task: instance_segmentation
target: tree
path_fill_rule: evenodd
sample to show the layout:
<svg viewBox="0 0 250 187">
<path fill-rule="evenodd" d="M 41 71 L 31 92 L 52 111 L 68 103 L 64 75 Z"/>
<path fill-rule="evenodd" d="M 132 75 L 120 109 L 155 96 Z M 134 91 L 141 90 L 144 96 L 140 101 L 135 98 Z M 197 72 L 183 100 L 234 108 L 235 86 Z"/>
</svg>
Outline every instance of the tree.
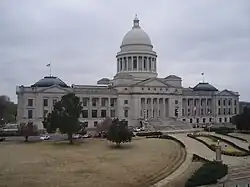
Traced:
<svg viewBox="0 0 250 187">
<path fill-rule="evenodd" d="M 17 109 L 17 105 L 10 101 L 9 97 L 8 97 L 4 95 L 3 95 L 1 96 L 0 97 L 0 126 L 1 126 L 5 123 L 14 122 L 16 117 Z"/>
<path fill-rule="evenodd" d="M 71 145 L 73 142 L 72 137 L 73 133 L 75 133 L 79 131 L 82 127 L 80 124 L 79 120 L 78 120 L 82 111 L 82 106 L 79 97 L 75 96 L 75 94 L 74 93 L 71 93 L 64 95 L 61 100 L 57 102 L 54 106 L 54 108 L 51 114 L 50 114 L 45 118 L 44 119 L 43 123 L 48 132 L 55 132 L 55 131 L 58 127 L 61 133 L 66 133 L 68 134 L 68 138 Z"/>
<path fill-rule="evenodd" d="M 112 123 L 112 119 L 110 117 L 106 117 L 102 122 L 97 125 L 96 130 L 99 134 L 99 132 L 103 132 L 107 133 L 108 130 Z"/>
<path fill-rule="evenodd" d="M 111 126 L 109 128 L 107 135 L 107 140 L 111 141 L 116 143 L 117 147 L 120 147 L 120 144 L 123 143 L 127 142 L 131 142 L 133 136 L 133 132 L 129 130 L 127 125 L 125 121 L 119 121 L 119 119 L 114 119 L 112 122 Z"/>
<path fill-rule="evenodd" d="M 250 108 L 245 107 L 243 110 L 243 113 L 241 114 L 239 114 L 235 116 L 233 116 L 232 121 L 233 124 L 237 126 L 235 127 L 240 130 L 250 130 Z"/>
<path fill-rule="evenodd" d="M 24 123 L 20 124 L 20 128 L 21 134 L 22 135 L 25 137 L 25 142 L 28 142 L 28 137 L 33 135 L 37 135 L 37 129 L 35 125 L 33 125 L 33 122 L 27 122 L 29 123 Z"/>
</svg>

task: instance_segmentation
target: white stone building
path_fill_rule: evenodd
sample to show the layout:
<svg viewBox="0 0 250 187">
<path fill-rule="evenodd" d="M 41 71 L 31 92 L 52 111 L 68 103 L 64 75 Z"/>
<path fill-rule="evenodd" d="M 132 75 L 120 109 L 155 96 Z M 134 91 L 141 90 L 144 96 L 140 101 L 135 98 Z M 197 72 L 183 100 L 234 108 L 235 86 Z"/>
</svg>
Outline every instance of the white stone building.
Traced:
<svg viewBox="0 0 250 187">
<path fill-rule="evenodd" d="M 117 72 L 113 79 L 103 78 L 97 82 L 97 85 L 77 85 L 67 86 L 63 81 L 56 77 L 45 77 L 34 84 L 30 86 L 18 86 L 16 91 L 18 99 L 18 113 L 17 117 L 18 123 L 32 121 L 37 124 L 40 129 L 43 128 L 42 121 L 44 116 L 53 109 L 53 104 L 61 98 L 66 93 L 73 92 L 79 97 L 83 103 L 83 112 L 80 120 L 88 122 L 88 127 L 94 127 L 98 122 L 108 116 L 127 120 L 129 125 L 138 125 L 143 118 L 153 121 L 158 121 L 162 125 L 166 124 L 169 120 L 173 120 L 173 118 L 186 124 L 226 123 L 230 121 L 231 117 L 239 112 L 239 94 L 236 92 L 225 90 L 220 91 L 208 83 L 203 82 L 198 84 L 192 88 L 184 88 L 180 77 L 173 75 L 166 76 L 165 78 L 159 78 L 157 72 L 157 53 L 153 50 L 153 46 L 149 37 L 140 27 L 138 18 L 136 17 L 133 22 L 133 27 L 124 37 L 119 51 L 116 56 L 117 60 Z"/>
</svg>

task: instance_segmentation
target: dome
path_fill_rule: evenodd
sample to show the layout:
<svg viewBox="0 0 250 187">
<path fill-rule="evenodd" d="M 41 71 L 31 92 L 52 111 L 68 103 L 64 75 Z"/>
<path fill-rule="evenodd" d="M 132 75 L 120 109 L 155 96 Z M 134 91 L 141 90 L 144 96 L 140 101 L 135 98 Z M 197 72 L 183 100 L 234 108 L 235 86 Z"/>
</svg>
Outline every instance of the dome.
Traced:
<svg viewBox="0 0 250 187">
<path fill-rule="evenodd" d="M 208 83 L 200 83 L 196 85 L 193 89 L 195 91 L 217 91 L 219 90 L 210 84 Z"/>
<path fill-rule="evenodd" d="M 66 83 L 65 83 L 60 79 L 56 77 L 50 76 L 45 76 L 44 78 L 38 81 L 30 87 L 48 87 L 54 85 L 58 85 L 62 87 L 68 87 Z"/>
<path fill-rule="evenodd" d="M 133 22 L 134 22 L 133 26 L 131 30 L 127 32 L 122 41 L 121 47 L 128 45 L 143 45 L 152 46 L 151 40 L 150 39 L 146 32 L 145 32 L 140 28 L 139 24 L 139 20 L 136 16 Z"/>
</svg>

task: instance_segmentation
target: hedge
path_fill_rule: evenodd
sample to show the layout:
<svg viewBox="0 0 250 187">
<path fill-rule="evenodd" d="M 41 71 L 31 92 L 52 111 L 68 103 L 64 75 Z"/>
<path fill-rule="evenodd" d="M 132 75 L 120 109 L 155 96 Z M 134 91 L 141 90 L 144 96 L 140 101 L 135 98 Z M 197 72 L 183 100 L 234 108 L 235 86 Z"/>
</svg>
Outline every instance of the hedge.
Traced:
<svg viewBox="0 0 250 187">
<path fill-rule="evenodd" d="M 238 149 L 243 152 L 229 152 L 222 150 L 221 153 L 225 155 L 231 156 L 235 156 L 240 157 L 249 156 L 250 154 L 250 152 L 249 151 L 244 149 L 229 141 L 219 137 L 211 135 L 201 135 L 202 138 L 202 136 L 205 137 L 210 137 L 210 138 L 212 137 L 220 140 L 225 142 L 226 143 L 227 143 Z M 187 135 L 187 136 L 196 140 L 202 143 L 207 146 L 207 147 L 213 151 L 216 151 L 216 147 L 215 144 L 213 144 L 211 145 L 206 142 L 202 140 L 197 138 L 198 137 L 200 136 L 198 135 L 199 136 L 188 134 Z"/>
<path fill-rule="evenodd" d="M 211 128 L 207 127 L 203 129 L 208 132 L 208 131 L 213 132 L 231 133 L 235 131 L 235 129 L 234 128 L 226 127 L 209 127 Z"/>
<path fill-rule="evenodd" d="M 193 162 L 198 161 L 206 162 L 210 162 L 211 161 L 207 159 L 200 156 L 196 154 L 193 154 L 192 160 Z"/>
<path fill-rule="evenodd" d="M 215 132 L 215 133 L 227 136 L 233 138 L 246 142 L 249 142 L 245 139 L 240 137 L 234 136 L 224 132 Z"/>
<path fill-rule="evenodd" d="M 227 165 L 218 162 L 212 161 L 214 162 L 208 162 L 206 163 L 197 170 L 194 174 L 187 182 L 185 185 L 185 187 L 194 187 L 202 185 L 216 184 L 218 179 L 220 179 L 226 175 L 227 175 L 228 171 L 228 169 Z"/>
<path fill-rule="evenodd" d="M 162 135 L 162 132 L 156 131 L 154 132 L 140 132 L 136 133 L 136 136 L 158 136 Z"/>
<path fill-rule="evenodd" d="M 172 140 L 178 143 L 184 148 L 185 148 L 185 144 L 181 141 L 177 139 L 174 137 L 167 135 L 151 135 L 153 136 L 148 136 L 145 138 L 152 138 L 167 139 Z"/>
</svg>

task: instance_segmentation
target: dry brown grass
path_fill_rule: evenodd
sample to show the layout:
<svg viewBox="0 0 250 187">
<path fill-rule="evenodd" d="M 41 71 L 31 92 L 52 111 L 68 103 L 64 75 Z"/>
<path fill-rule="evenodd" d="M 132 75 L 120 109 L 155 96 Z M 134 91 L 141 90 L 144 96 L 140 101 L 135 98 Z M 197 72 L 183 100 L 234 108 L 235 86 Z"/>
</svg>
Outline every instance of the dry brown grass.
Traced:
<svg viewBox="0 0 250 187">
<path fill-rule="evenodd" d="M 135 140 L 131 143 L 122 145 L 123 149 L 118 149 L 112 148 L 106 140 L 92 139 L 88 139 L 83 143 L 71 146 L 65 143 L 54 143 L 50 142 L 38 143 L 0 144 L 0 187 L 25 187 L 29 186 L 34 187 L 108 187 L 122 187 L 149 186 L 154 180 L 158 180 L 170 174 L 174 170 L 179 167 L 184 160 L 185 150 L 179 146 L 176 142 L 170 140 L 152 139 L 143 139 Z M 164 173 L 160 172 L 164 170 Z"/>
</svg>

